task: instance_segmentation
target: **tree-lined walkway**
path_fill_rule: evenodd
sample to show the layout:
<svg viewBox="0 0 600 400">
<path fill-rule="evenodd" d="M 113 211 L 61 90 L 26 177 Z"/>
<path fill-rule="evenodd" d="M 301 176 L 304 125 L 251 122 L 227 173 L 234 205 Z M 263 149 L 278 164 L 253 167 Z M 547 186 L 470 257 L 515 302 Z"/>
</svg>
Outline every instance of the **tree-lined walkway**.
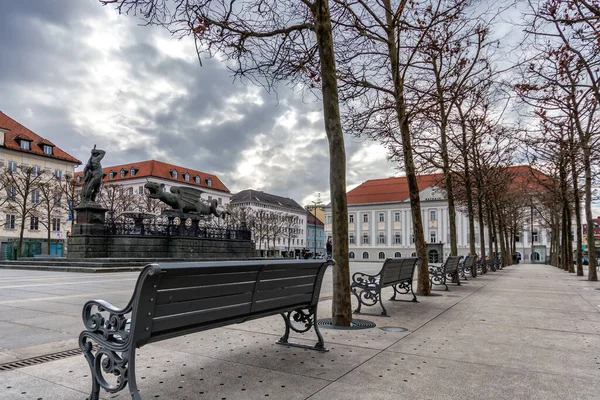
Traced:
<svg viewBox="0 0 600 400">
<path fill-rule="evenodd" d="M 598 284 L 546 265 L 525 265 L 514 266 L 470 280 L 460 287 L 450 286 L 450 292 L 434 291 L 442 296 L 420 297 L 420 303 L 385 303 L 391 318 L 376 316 L 360 316 L 378 323 L 378 328 L 358 331 L 322 330 L 329 353 L 318 353 L 274 345 L 283 322 L 277 318 L 270 318 L 213 330 L 149 345 L 140 350 L 138 380 L 144 398 L 189 399 L 298 399 L 325 400 L 354 398 L 387 399 L 409 398 L 420 399 L 597 399 L 600 395 L 600 292 Z M 84 399 L 88 392 L 89 371 L 82 356 L 0 373 L 0 399 Z M 329 317 L 331 299 L 320 302 L 320 317 Z M 408 332 L 384 332 L 380 328 L 386 326 L 406 327 Z M 126 399 L 128 395 L 122 392 L 115 398 Z M 104 392 L 104 398 L 113 398 Z"/>
</svg>

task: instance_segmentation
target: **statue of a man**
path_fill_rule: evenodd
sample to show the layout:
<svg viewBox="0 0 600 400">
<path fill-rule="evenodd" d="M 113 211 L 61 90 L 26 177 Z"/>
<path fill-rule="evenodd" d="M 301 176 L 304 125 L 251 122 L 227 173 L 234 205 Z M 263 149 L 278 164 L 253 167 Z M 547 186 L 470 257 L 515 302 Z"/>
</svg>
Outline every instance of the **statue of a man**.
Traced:
<svg viewBox="0 0 600 400">
<path fill-rule="evenodd" d="M 105 151 L 97 149 L 95 144 L 91 152 L 91 155 L 84 169 L 84 186 L 83 184 L 81 199 L 82 203 L 91 202 L 95 202 L 99 190 L 102 183 L 103 175 L 104 175 L 102 170 L 101 161 L 105 154 Z"/>
</svg>

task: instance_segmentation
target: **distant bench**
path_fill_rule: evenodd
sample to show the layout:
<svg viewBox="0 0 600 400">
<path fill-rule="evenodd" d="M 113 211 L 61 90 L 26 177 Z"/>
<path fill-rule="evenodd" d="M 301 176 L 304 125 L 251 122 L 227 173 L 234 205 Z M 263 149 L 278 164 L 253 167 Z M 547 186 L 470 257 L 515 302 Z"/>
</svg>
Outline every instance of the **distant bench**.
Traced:
<svg viewBox="0 0 600 400">
<path fill-rule="evenodd" d="M 387 316 L 387 312 L 382 302 L 381 290 L 386 287 L 392 286 L 394 290 L 394 296 L 389 300 L 396 300 L 396 293 L 406 294 L 410 291 L 413 296 L 412 302 L 418 302 L 414 293 L 412 285 L 413 277 L 415 268 L 418 258 L 391 258 L 384 261 L 381 271 L 374 275 L 358 272 L 352 275 L 351 291 L 358 300 L 358 306 L 355 312 L 360 313 L 362 305 L 369 306 L 373 306 L 379 301 L 382 308 L 382 315 Z"/>
<path fill-rule="evenodd" d="M 438 267 L 432 266 L 429 267 L 430 279 L 430 285 L 431 289 L 434 285 L 444 285 L 446 291 L 448 291 L 447 280 L 448 279 L 460 286 L 459 271 L 459 266 L 462 256 L 449 256 L 446 260 L 442 265 Z"/>
<path fill-rule="evenodd" d="M 79 335 L 79 344 L 89 364 L 92 375 L 92 391 L 89 400 L 98 400 L 100 387 L 111 393 L 116 393 L 128 385 L 133 400 L 141 400 L 136 381 L 135 364 L 136 349 L 147 344 L 192 333 L 278 314 L 282 314 L 285 324 L 285 333 L 276 343 L 322 351 L 327 351 L 317 325 L 317 305 L 324 273 L 329 265 L 333 265 L 334 261 L 302 260 L 284 261 L 250 261 L 208 262 L 155 264 L 146 266 L 140 273 L 131 300 L 122 310 L 102 300 L 90 300 L 84 306 L 82 316 L 86 329 Z M 300 333 L 306 332 L 313 328 L 318 339 L 314 347 L 288 342 L 290 330 Z M 117 383 L 109 383 L 104 376 L 112 376 Z M 98 344 L 97 350 L 93 345 L 93 341 Z"/>
<path fill-rule="evenodd" d="M 470 274 L 471 273 L 471 269 L 474 268 L 477 257 L 477 255 L 468 255 L 463 260 L 460 265 L 461 276 L 466 279 L 466 274 Z"/>
</svg>

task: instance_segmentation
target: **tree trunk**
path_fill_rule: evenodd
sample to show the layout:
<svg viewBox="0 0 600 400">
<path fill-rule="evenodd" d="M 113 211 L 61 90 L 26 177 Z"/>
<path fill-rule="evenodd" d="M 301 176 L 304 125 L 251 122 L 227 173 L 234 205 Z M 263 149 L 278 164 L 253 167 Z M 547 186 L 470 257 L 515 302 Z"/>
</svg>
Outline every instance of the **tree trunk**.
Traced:
<svg viewBox="0 0 600 400">
<path fill-rule="evenodd" d="M 430 295 L 430 289 L 428 264 L 421 212 L 419 191 L 413 158 L 409 122 L 405 103 L 402 78 L 400 74 L 400 67 L 398 55 L 398 48 L 396 40 L 392 10 L 390 0 L 383 0 L 385 10 L 387 27 L 386 30 L 387 36 L 388 52 L 390 59 L 390 65 L 393 79 L 395 102 L 395 108 L 400 127 L 402 143 L 404 165 L 409 189 L 409 195 L 411 207 L 411 213 L 413 221 L 413 231 L 417 256 L 419 257 L 418 272 L 417 294 L 422 295 Z"/>
<path fill-rule="evenodd" d="M 472 195 L 471 180 L 471 176 L 468 153 L 467 130 L 464 116 L 459 105 L 458 109 L 461 123 L 462 139 L 462 153 L 464 165 L 465 183 L 465 189 L 466 195 L 469 230 L 469 237 L 470 255 L 475 255 L 476 253 L 475 229 L 474 218 L 474 211 Z M 477 277 L 477 272 L 476 268 L 471 268 L 471 277 Z"/>
<path fill-rule="evenodd" d="M 588 261 L 589 259 L 588 272 L 588 280 L 593 281 L 597 281 L 598 279 L 596 268 L 597 263 L 595 250 L 595 242 L 593 225 L 592 204 L 592 177 L 590 153 L 590 149 L 587 140 L 584 144 L 582 141 L 583 159 L 585 178 L 585 192 L 586 196 L 585 201 L 585 210 L 587 226 L 588 226 L 587 235 Z"/>
<path fill-rule="evenodd" d="M 575 151 L 571 143 L 571 154 L 570 158 L 572 179 L 573 180 L 574 200 L 574 209 L 576 221 L 576 227 L 577 247 L 576 251 L 577 267 L 576 266 L 577 276 L 584 276 L 582 259 L 583 257 L 583 249 L 582 251 L 583 241 L 581 215 L 580 203 L 579 188 L 578 177 L 575 160 Z"/>
<path fill-rule="evenodd" d="M 330 160 L 330 183 L 332 212 L 333 256 L 336 263 L 333 269 L 333 291 L 332 312 L 333 326 L 350 326 L 352 319 L 350 284 L 350 275 L 348 245 L 348 217 L 346 187 L 346 162 L 344 141 L 340 117 L 337 82 L 332 29 L 328 0 L 316 0 L 313 5 L 312 10 L 315 23 L 315 31 L 319 53 L 322 84 L 322 92 L 325 129 L 328 140 Z"/>
</svg>

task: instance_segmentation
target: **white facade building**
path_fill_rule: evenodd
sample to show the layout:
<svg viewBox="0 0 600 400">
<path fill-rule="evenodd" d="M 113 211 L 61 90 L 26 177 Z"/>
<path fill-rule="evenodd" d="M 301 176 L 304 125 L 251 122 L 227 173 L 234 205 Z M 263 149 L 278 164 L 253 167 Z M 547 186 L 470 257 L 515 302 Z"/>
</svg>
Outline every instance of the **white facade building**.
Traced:
<svg viewBox="0 0 600 400">
<path fill-rule="evenodd" d="M 20 166 L 33 167 L 36 171 L 44 171 L 43 180 L 54 179 L 61 180 L 68 176 L 73 176 L 75 167 L 81 164 L 79 160 L 62 150 L 49 140 L 38 135 L 0 111 L 0 168 L 10 169 L 16 173 Z M 51 231 L 50 255 L 64 256 L 65 242 L 71 227 L 70 215 L 67 202 L 63 200 L 52 212 L 52 221 L 45 221 L 49 228 L 44 227 L 43 218 L 43 212 L 37 208 L 26 217 L 25 221 L 21 221 L 15 209 L 18 204 L 9 199 L 15 194 L 8 193 L 8 186 L 4 191 L 8 200 L 2 203 L 0 211 L 3 223 L 0 233 L 0 255 L 2 259 L 15 259 L 16 247 L 15 240 L 19 238 L 20 224 L 25 224 L 24 235 L 24 256 L 48 253 L 47 242 L 48 229 Z M 34 189 L 31 194 L 31 205 L 40 201 L 39 191 Z"/>
<path fill-rule="evenodd" d="M 252 233 L 252 239 L 256 245 L 258 256 L 278 256 L 291 257 L 300 256 L 303 250 L 307 250 L 306 236 L 307 228 L 307 211 L 293 199 L 283 197 L 251 189 L 247 189 L 233 195 L 231 199 L 231 206 L 242 208 L 253 222 Z M 276 222 L 269 221 L 269 217 L 274 215 L 281 218 Z"/>
<path fill-rule="evenodd" d="M 348 202 L 349 256 L 351 260 L 375 260 L 396 257 L 404 257 L 417 256 L 414 243 L 408 185 L 405 177 L 393 177 L 366 181 L 348 193 Z M 443 243 L 443 260 L 450 254 L 450 238 L 448 204 L 444 196 L 444 191 L 436 184 L 444 178 L 440 173 L 418 176 L 424 234 L 426 243 Z M 533 244 L 530 226 L 523 226 L 523 231 L 516 243 L 516 250 L 522 260 L 529 261 L 533 250 L 533 261 L 544 262 L 549 253 L 550 234 L 534 216 L 533 227 Z M 458 255 L 465 255 L 469 254 L 469 228 L 467 215 L 457 210 L 456 220 Z M 325 208 L 325 236 L 332 236 L 332 217 L 330 205 Z M 477 253 L 481 254 L 479 235 L 479 225 L 475 221 L 475 235 Z M 485 229 L 486 248 L 490 243 L 486 226 Z M 332 243 L 335 247 L 335 237 Z"/>
</svg>

